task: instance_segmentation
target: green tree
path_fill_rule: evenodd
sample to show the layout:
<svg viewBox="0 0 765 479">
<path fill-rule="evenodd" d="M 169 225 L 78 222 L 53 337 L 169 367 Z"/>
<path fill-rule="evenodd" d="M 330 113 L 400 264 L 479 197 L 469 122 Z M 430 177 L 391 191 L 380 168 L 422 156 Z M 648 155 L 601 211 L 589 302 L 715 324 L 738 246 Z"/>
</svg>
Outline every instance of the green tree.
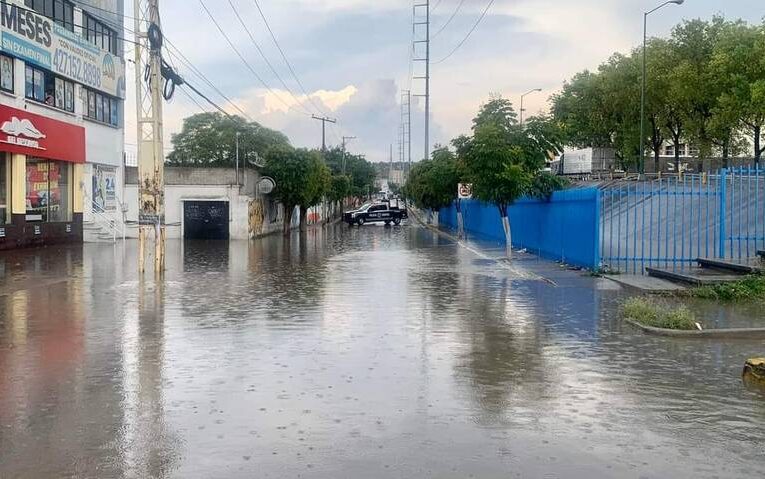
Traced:
<svg viewBox="0 0 765 479">
<path fill-rule="evenodd" d="M 278 146 L 269 150 L 266 155 L 266 165 L 264 173 L 274 179 L 276 186 L 273 195 L 283 205 L 285 214 L 283 234 L 289 235 L 294 211 L 296 207 L 301 206 L 301 227 L 304 227 L 304 218 L 307 208 L 318 203 L 326 191 L 328 171 L 322 160 L 321 155 L 317 152 L 304 149 L 296 149 L 286 146 Z"/>
<path fill-rule="evenodd" d="M 173 149 L 168 156 L 166 163 L 172 166 L 223 167 L 234 167 L 236 160 L 236 136 L 239 132 L 240 165 L 244 166 L 255 161 L 257 157 L 263 157 L 270 148 L 281 146 L 290 146 L 287 137 L 281 133 L 264 127 L 256 122 L 248 122 L 239 116 L 227 117 L 220 113 L 200 113 L 184 119 L 182 131 L 172 136 Z"/>
<path fill-rule="evenodd" d="M 336 147 L 325 151 L 324 156 L 325 160 L 333 175 L 344 174 L 350 178 L 350 188 L 347 196 L 363 197 L 373 190 L 377 173 L 374 166 L 361 155 L 357 155 L 346 152 L 344 158 L 342 148 Z"/>
<path fill-rule="evenodd" d="M 301 201 L 297 204 L 300 206 L 300 231 L 306 231 L 307 227 L 307 217 L 308 209 L 321 203 L 325 197 L 330 192 L 331 184 L 331 172 L 325 163 L 320 151 L 300 149 L 295 151 L 298 156 L 302 157 L 302 161 L 306 163 L 308 169 L 307 180 L 303 186 L 303 193 Z"/>
<path fill-rule="evenodd" d="M 765 23 L 758 26 L 752 26 L 740 21 L 726 23 L 722 28 L 713 51 L 709 70 L 716 73 L 719 95 L 711 116 L 708 131 L 711 140 L 721 147 L 726 165 L 729 150 L 740 150 L 740 143 L 736 130 L 741 128 L 747 131 L 754 147 L 754 164 L 759 165 L 765 149 L 762 139 L 763 129 L 765 125 L 765 59 Z"/>
<path fill-rule="evenodd" d="M 522 127 L 515 120 L 511 102 L 501 98 L 495 98 L 482 107 L 474 121 L 473 136 L 462 146 L 461 151 L 469 181 L 473 183 L 473 193 L 475 198 L 495 205 L 499 211 L 506 237 L 506 247 L 508 259 L 512 257 L 512 238 L 511 227 L 508 216 L 508 207 L 519 198 L 543 190 L 550 181 L 548 177 L 541 179 L 542 170 L 551 156 L 562 151 L 563 135 L 556 123 L 547 118 L 532 118 Z"/>
<path fill-rule="evenodd" d="M 452 204 L 456 196 L 459 179 L 456 157 L 454 153 L 445 147 L 438 147 L 432 153 L 432 158 L 419 162 L 413 166 L 404 189 L 405 195 L 420 208 L 437 211 Z"/>
</svg>

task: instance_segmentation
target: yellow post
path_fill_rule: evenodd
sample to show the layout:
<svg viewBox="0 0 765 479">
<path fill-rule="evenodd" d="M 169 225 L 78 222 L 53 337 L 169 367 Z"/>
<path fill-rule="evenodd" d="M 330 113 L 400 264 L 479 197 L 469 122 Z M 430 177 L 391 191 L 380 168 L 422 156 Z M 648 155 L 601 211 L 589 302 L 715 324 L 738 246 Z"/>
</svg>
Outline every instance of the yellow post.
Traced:
<svg viewBox="0 0 765 479">
<path fill-rule="evenodd" d="M 84 172 L 84 164 L 74 164 L 73 173 L 73 183 L 74 187 L 73 202 L 73 213 L 84 213 L 84 184 L 83 180 Z"/>
<path fill-rule="evenodd" d="M 11 161 L 11 210 L 12 214 L 26 214 L 26 155 L 20 154 L 13 154 Z"/>
</svg>

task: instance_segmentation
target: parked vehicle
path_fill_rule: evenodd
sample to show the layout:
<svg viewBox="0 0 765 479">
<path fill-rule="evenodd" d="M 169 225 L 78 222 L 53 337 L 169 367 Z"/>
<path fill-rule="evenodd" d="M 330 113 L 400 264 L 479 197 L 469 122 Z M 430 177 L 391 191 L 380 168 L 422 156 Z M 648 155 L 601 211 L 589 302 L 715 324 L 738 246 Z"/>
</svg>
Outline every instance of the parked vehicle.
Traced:
<svg viewBox="0 0 765 479">
<path fill-rule="evenodd" d="M 351 226 L 357 225 L 361 226 L 368 223 L 376 223 L 383 222 L 387 225 L 394 224 L 398 226 L 405 217 L 406 211 L 398 208 L 391 208 L 388 202 L 383 202 L 379 203 L 368 203 L 356 210 L 349 211 L 344 213 L 343 220 Z"/>
</svg>

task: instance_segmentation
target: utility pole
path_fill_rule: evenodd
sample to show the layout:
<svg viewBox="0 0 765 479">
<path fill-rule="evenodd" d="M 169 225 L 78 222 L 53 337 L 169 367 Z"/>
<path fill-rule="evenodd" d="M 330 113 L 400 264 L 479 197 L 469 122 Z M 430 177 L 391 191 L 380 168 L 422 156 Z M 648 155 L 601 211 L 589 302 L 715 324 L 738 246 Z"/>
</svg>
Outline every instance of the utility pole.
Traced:
<svg viewBox="0 0 765 479">
<path fill-rule="evenodd" d="M 335 119 L 331 119 L 327 117 L 320 117 L 313 115 L 312 116 L 313 119 L 318 120 L 322 122 L 322 151 L 326 151 L 326 124 L 327 122 L 335 124 L 338 121 Z"/>
<path fill-rule="evenodd" d="M 156 275 L 161 275 L 164 269 L 165 236 L 166 237 L 164 210 L 164 157 L 162 123 L 162 86 L 161 61 L 162 34 L 160 21 L 158 0 L 134 0 L 135 56 L 135 71 L 137 114 L 137 135 L 139 183 L 139 272 L 143 273 L 145 269 L 145 254 L 146 240 L 152 230 L 154 231 L 155 247 L 154 267 Z"/>
<path fill-rule="evenodd" d="M 430 155 L 430 134 L 429 130 L 430 126 L 430 0 L 425 0 L 424 3 L 414 4 L 414 16 L 413 28 L 416 32 L 417 26 L 424 25 L 425 29 L 425 39 L 416 40 L 415 38 L 413 48 L 418 44 L 425 44 L 425 54 L 424 58 L 413 58 L 413 61 L 424 62 L 424 76 L 414 76 L 413 79 L 425 80 L 425 91 L 424 95 L 413 95 L 425 98 L 425 113 L 424 152 L 424 159 L 428 159 Z M 425 8 L 425 21 L 417 21 L 417 8 Z"/>
<path fill-rule="evenodd" d="M 348 141 L 349 140 L 356 139 L 356 137 L 354 136 L 343 136 L 342 139 L 342 174 L 345 175 L 346 167 L 346 145 Z"/>
<path fill-rule="evenodd" d="M 237 187 L 240 183 L 239 168 L 239 158 L 240 146 L 239 142 L 240 136 L 240 132 L 236 132 L 236 181 Z"/>
</svg>

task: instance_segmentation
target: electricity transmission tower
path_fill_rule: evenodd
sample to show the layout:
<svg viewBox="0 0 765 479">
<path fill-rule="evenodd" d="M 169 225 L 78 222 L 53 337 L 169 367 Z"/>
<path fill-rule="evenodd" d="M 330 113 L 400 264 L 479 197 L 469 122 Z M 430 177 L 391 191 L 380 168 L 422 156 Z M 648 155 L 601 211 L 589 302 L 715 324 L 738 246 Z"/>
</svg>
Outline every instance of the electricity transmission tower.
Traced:
<svg viewBox="0 0 765 479">
<path fill-rule="evenodd" d="M 402 165 L 408 162 L 408 171 L 411 171 L 411 164 L 412 160 L 411 149 L 411 90 L 403 90 L 401 97 L 401 136 L 400 159 Z"/>
<path fill-rule="evenodd" d="M 137 133 L 139 184 L 139 270 L 142 274 L 145 269 L 145 252 L 147 236 L 154 230 L 154 264 L 155 274 L 160 275 L 164 268 L 165 237 L 164 196 L 164 157 L 162 123 L 162 61 L 161 57 L 162 37 L 158 0 L 134 0 L 134 24 L 136 45 L 134 49 L 137 113 Z"/>
<path fill-rule="evenodd" d="M 413 96 L 425 98 L 425 113 L 424 152 L 424 159 L 428 159 L 430 155 L 430 147 L 429 142 L 430 130 L 430 0 L 424 0 L 424 3 L 415 3 L 413 7 L 413 29 L 414 37 L 413 44 L 414 54 L 413 61 L 424 63 L 424 74 L 412 77 L 416 80 L 424 80 L 424 94 Z M 417 57 L 417 45 L 424 44 L 424 57 Z M 425 11 L 424 16 L 424 20 L 417 15 L 423 8 Z"/>
</svg>

